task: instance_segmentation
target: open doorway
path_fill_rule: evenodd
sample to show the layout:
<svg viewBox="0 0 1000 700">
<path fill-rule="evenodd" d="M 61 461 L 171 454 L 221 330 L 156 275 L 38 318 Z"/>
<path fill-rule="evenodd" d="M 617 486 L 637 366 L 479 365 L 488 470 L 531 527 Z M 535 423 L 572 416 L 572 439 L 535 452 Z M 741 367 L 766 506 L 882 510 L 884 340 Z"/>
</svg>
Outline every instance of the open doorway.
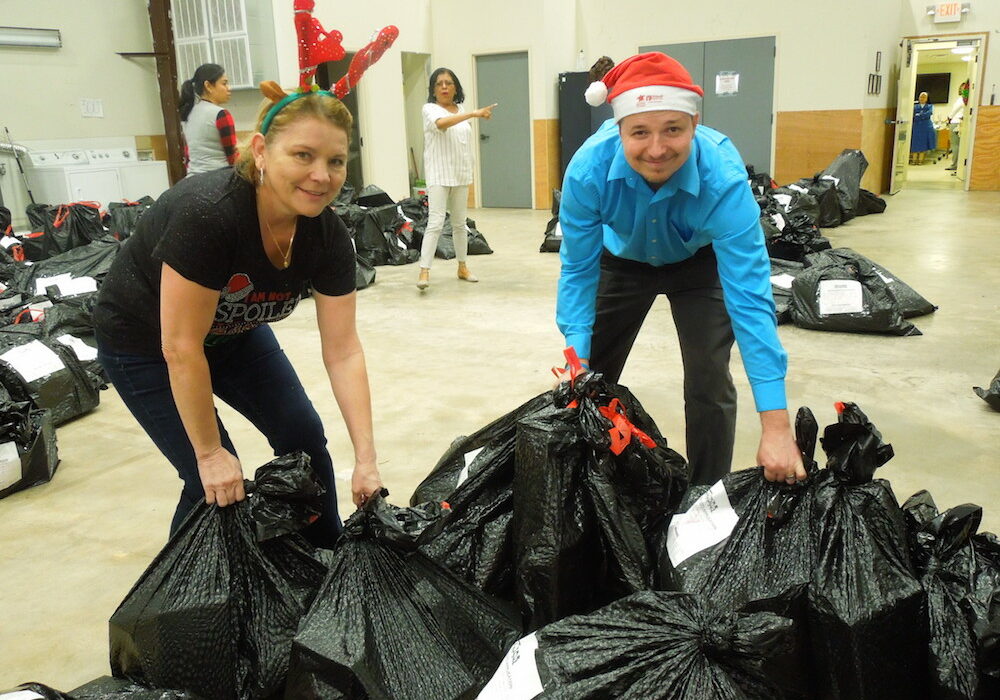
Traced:
<svg viewBox="0 0 1000 700">
<path fill-rule="evenodd" d="M 410 191 L 425 189 L 423 159 L 424 141 L 422 109 L 428 98 L 428 87 L 430 72 L 430 54 L 409 52 L 401 52 L 401 58 L 403 79 L 405 122 Z"/>
<path fill-rule="evenodd" d="M 967 190 L 973 155 L 973 139 L 981 79 L 981 69 L 985 43 L 982 35 L 950 35 L 930 37 L 912 37 L 903 40 L 902 64 L 899 73 L 894 163 L 890 193 L 895 193 L 904 188 Z M 930 122 L 919 123 L 920 100 L 931 106 Z"/>
<path fill-rule="evenodd" d="M 353 117 L 353 121 L 348 160 L 347 181 L 358 193 L 364 186 L 364 179 L 361 154 L 363 146 L 360 130 L 361 116 L 359 112 L 357 91 L 359 87 L 354 87 L 342 100 L 343 104 L 347 107 Z M 339 61 L 322 63 L 318 67 L 316 74 L 316 83 L 322 90 L 328 90 L 346 73 L 355 54 L 347 53 L 344 58 Z"/>
</svg>

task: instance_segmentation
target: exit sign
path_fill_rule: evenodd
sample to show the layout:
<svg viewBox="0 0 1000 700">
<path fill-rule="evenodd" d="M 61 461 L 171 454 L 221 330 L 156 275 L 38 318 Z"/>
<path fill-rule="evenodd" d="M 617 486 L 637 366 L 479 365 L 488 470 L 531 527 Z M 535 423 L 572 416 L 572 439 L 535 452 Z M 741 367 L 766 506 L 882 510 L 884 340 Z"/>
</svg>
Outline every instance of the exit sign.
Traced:
<svg viewBox="0 0 1000 700">
<path fill-rule="evenodd" d="M 962 2 L 947 2 L 945 3 L 939 3 L 934 6 L 934 23 L 957 22 L 961 20 L 962 12 Z"/>
</svg>

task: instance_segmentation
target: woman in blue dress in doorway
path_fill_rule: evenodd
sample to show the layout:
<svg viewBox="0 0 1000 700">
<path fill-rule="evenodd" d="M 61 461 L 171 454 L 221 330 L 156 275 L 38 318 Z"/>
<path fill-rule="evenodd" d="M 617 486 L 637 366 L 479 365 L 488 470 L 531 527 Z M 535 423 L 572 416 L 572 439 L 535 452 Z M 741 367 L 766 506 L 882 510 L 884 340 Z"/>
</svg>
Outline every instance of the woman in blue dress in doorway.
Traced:
<svg viewBox="0 0 1000 700">
<path fill-rule="evenodd" d="M 927 152 L 936 149 L 936 134 L 931 120 L 933 113 L 933 105 L 928 103 L 928 93 L 922 91 L 918 97 L 918 101 L 914 104 L 913 123 L 910 147 L 910 164 L 922 165 Z"/>
</svg>

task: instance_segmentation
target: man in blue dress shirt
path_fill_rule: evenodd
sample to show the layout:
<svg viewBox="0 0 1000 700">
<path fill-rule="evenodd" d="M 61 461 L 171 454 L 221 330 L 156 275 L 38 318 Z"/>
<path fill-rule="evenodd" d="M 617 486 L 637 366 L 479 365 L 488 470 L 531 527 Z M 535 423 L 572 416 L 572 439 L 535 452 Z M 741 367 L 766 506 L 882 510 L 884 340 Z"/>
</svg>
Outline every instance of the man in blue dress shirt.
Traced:
<svg viewBox="0 0 1000 700">
<path fill-rule="evenodd" d="M 768 257 L 759 223 L 759 209 L 750 190 L 742 159 L 727 136 L 698 124 L 698 107 L 703 93 L 680 63 L 661 53 L 644 53 L 625 60 L 588 88 L 586 100 L 595 106 L 609 99 L 614 115 L 573 156 L 564 179 L 559 217 L 563 235 L 556 321 L 567 342 L 594 370 L 617 382 L 643 321 L 658 293 L 668 296 L 683 359 L 687 454 L 692 467 L 692 483 L 711 484 L 731 470 L 736 418 L 736 391 L 729 371 L 730 347 L 737 340 L 761 422 L 761 438 L 757 458 L 769 480 L 793 482 L 806 478 L 786 408 L 785 379 L 787 356 L 778 339 Z"/>
</svg>

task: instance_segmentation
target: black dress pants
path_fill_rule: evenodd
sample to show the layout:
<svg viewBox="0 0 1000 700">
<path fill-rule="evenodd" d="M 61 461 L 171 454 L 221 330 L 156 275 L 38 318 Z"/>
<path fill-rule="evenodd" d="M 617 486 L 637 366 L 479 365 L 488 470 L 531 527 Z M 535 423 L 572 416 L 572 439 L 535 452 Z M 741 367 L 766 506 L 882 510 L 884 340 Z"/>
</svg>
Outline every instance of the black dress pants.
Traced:
<svg viewBox="0 0 1000 700">
<path fill-rule="evenodd" d="M 730 356 L 734 338 L 729 316 L 725 306 L 713 248 L 707 245 L 689 259 L 677 263 L 659 266 L 618 258 L 605 251 L 602 257 L 590 362 L 591 369 L 605 375 L 610 381 L 617 382 L 642 324 L 657 295 L 664 294 L 668 299 L 676 328 L 683 362 L 687 457 L 692 469 L 692 484 L 712 484 L 731 470 L 735 433 L 736 411 L 736 391 L 729 369 Z"/>
</svg>

